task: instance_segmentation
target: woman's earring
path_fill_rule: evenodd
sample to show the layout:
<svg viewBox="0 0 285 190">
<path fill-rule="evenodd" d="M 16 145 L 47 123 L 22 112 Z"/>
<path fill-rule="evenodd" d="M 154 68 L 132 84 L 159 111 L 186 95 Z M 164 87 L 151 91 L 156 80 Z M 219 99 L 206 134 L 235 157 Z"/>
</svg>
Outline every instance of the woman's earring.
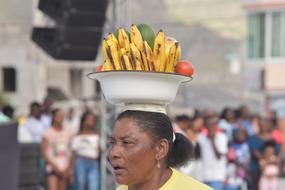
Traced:
<svg viewBox="0 0 285 190">
<path fill-rule="evenodd" d="M 160 163 L 158 159 L 157 162 L 157 168 L 160 169 Z"/>
</svg>

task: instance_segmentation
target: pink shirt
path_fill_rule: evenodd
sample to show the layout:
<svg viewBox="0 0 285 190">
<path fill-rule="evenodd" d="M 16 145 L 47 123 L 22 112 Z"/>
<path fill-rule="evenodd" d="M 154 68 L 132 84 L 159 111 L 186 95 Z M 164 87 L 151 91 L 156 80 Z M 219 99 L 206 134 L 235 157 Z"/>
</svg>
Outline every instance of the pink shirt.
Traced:
<svg viewBox="0 0 285 190">
<path fill-rule="evenodd" d="M 52 127 L 51 127 L 47 129 L 46 129 L 43 135 L 43 137 L 47 142 L 47 156 L 50 161 L 51 162 L 55 165 L 57 166 L 60 171 L 63 171 L 68 167 L 69 161 L 71 154 L 69 147 L 69 145 L 72 135 L 70 132 L 64 129 L 60 130 L 56 130 Z M 51 172 L 52 169 L 50 165 L 47 165 L 47 171 Z"/>
</svg>

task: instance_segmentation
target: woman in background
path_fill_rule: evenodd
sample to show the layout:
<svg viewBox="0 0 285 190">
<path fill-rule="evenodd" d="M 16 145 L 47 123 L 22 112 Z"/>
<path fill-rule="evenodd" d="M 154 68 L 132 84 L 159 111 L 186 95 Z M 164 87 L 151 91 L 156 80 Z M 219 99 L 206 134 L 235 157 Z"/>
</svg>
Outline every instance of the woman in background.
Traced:
<svg viewBox="0 0 285 190">
<path fill-rule="evenodd" d="M 59 109 L 57 109 L 52 112 L 52 127 L 47 128 L 43 135 L 43 141 L 41 145 L 42 152 L 46 161 L 47 165 L 46 166 L 48 178 L 48 190 L 66 190 L 67 185 L 67 181 L 68 181 L 71 175 L 71 168 L 69 168 L 69 162 L 71 154 L 69 150 L 69 145 L 72 134 L 65 130 L 62 125 L 64 116 L 62 111 Z"/>
<path fill-rule="evenodd" d="M 99 190 L 100 188 L 99 162 L 100 154 L 100 137 L 98 133 L 95 128 L 96 119 L 94 113 L 87 111 L 82 115 L 81 119 L 79 132 L 72 140 L 71 147 L 73 152 L 73 156 L 72 161 L 74 168 L 74 173 L 76 190 L 84 190 L 86 185 L 88 188 L 88 190 Z"/>
</svg>

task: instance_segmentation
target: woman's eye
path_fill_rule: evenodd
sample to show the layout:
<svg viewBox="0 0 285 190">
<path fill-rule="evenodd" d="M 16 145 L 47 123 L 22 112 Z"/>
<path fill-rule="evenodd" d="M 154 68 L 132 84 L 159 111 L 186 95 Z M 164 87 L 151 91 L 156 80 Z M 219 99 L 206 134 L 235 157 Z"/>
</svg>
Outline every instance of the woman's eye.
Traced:
<svg viewBox="0 0 285 190">
<path fill-rule="evenodd" d="M 133 144 L 129 141 L 125 140 L 124 142 L 123 140 L 123 144 L 128 145 L 129 144 Z"/>
<path fill-rule="evenodd" d="M 115 143 L 115 141 L 114 140 L 110 140 L 109 143 L 110 145 L 114 145 Z"/>
</svg>

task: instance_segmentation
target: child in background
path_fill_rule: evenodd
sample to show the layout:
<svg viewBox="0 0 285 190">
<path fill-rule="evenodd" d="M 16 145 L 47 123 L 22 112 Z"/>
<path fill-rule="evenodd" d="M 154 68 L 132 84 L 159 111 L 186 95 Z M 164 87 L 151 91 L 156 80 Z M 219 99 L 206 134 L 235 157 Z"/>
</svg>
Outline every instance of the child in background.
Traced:
<svg viewBox="0 0 285 190">
<path fill-rule="evenodd" d="M 230 144 L 228 154 L 228 160 L 229 162 L 227 166 L 227 177 L 226 181 L 225 190 L 241 190 L 244 183 L 247 179 L 247 172 L 250 159 L 250 153 L 249 148 L 246 142 L 247 132 L 245 128 L 237 128 L 233 133 L 233 142 Z"/>
<path fill-rule="evenodd" d="M 279 167 L 281 166 L 279 157 L 277 155 L 275 150 L 276 144 L 274 141 L 267 141 L 266 143 L 265 141 L 263 152 L 263 157 L 259 162 L 259 163 L 261 170 L 261 177 L 259 183 L 259 190 L 279 190 L 278 183 Z"/>
</svg>

